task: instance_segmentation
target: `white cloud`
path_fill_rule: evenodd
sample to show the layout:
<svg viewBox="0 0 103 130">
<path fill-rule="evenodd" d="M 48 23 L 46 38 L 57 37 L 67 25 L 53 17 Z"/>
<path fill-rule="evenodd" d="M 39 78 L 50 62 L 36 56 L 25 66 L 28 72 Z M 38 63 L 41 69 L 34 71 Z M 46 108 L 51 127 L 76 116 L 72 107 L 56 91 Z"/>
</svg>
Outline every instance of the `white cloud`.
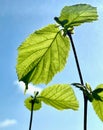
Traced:
<svg viewBox="0 0 103 130">
<path fill-rule="evenodd" d="M 0 128 L 2 128 L 10 126 L 17 124 L 17 121 L 14 119 L 5 119 L 5 120 L 0 122 Z"/>
<path fill-rule="evenodd" d="M 28 91 L 27 89 L 26 94 L 33 95 L 34 95 L 34 91 L 38 91 L 39 93 L 43 90 L 42 89 L 31 84 L 28 85 Z M 20 90 L 24 93 L 25 87 L 25 85 L 22 81 L 18 82 L 20 81 L 15 81 L 15 85 L 19 86 Z"/>
</svg>

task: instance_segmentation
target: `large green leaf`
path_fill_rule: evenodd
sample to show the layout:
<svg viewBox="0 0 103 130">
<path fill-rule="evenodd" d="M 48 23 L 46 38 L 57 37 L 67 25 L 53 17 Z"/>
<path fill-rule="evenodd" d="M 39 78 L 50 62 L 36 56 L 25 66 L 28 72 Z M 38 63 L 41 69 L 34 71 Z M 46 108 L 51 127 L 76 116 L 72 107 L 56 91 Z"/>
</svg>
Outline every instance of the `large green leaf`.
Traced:
<svg viewBox="0 0 103 130">
<path fill-rule="evenodd" d="M 92 102 L 93 107 L 96 113 L 103 122 L 103 84 L 101 84 L 97 86 L 93 93 L 93 96 L 94 98 Z M 102 90 L 102 91 L 101 92 L 101 90 Z"/>
<path fill-rule="evenodd" d="M 56 25 L 52 24 L 51 24 L 31 34 L 22 44 L 18 49 L 18 53 L 17 66 L 16 66 L 18 77 L 20 81 L 24 81 L 27 85 L 30 81 L 31 82 L 35 84 L 44 83 L 46 84 L 51 81 L 51 80 L 55 74 L 63 69 L 66 63 L 66 58 L 67 60 L 69 49 L 70 51 L 70 46 L 69 42 L 67 38 L 62 36 L 62 33 Z"/>
<path fill-rule="evenodd" d="M 32 104 L 33 97 L 28 97 L 24 102 L 24 104 L 28 110 L 29 109 L 31 112 Z M 33 109 L 35 111 L 40 109 L 41 107 L 41 101 L 40 100 L 36 98 L 35 101 Z"/>
<path fill-rule="evenodd" d="M 76 98 L 73 90 L 70 85 L 66 84 L 58 84 L 56 85 L 55 85 L 45 88 L 41 93 L 39 98 L 45 103 L 52 106 L 53 107 L 59 110 L 68 109 L 70 109 L 77 110 L 79 106 L 78 103 L 77 99 Z"/>
<path fill-rule="evenodd" d="M 68 20 L 68 22 L 66 22 L 66 26 L 69 27 L 78 26 L 83 23 L 87 22 L 91 22 L 98 19 L 96 18 L 98 17 L 96 7 L 92 7 L 91 5 L 87 4 L 78 4 L 76 5 L 70 6 L 66 6 L 62 9 L 61 14 L 59 18 L 60 21 Z"/>
</svg>

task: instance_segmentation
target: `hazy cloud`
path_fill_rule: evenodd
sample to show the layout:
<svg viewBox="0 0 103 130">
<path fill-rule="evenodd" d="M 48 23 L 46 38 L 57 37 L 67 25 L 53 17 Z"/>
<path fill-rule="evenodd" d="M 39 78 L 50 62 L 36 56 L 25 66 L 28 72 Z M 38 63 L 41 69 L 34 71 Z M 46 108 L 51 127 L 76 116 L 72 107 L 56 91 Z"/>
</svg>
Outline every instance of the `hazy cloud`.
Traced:
<svg viewBox="0 0 103 130">
<path fill-rule="evenodd" d="M 0 128 L 2 128 L 10 126 L 17 124 L 17 121 L 14 119 L 5 119 L 5 120 L 0 122 Z"/>
<path fill-rule="evenodd" d="M 28 91 L 27 89 L 26 94 L 33 95 L 34 95 L 34 91 L 38 91 L 39 93 L 43 90 L 42 89 L 31 84 L 28 85 Z M 15 85 L 19 86 L 19 88 L 24 94 L 25 86 L 25 85 L 22 81 L 18 82 L 20 81 L 15 81 Z"/>
</svg>

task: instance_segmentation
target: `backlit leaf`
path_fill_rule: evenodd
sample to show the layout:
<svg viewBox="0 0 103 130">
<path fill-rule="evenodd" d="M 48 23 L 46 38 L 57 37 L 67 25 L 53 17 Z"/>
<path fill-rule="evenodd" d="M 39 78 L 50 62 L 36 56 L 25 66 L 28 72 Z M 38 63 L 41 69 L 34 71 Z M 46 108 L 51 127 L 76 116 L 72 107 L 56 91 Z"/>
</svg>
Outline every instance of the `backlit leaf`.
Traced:
<svg viewBox="0 0 103 130">
<path fill-rule="evenodd" d="M 24 104 L 28 110 L 29 109 L 31 112 L 32 103 L 31 103 L 33 99 L 33 97 L 31 97 L 27 98 L 24 102 Z M 38 99 L 36 99 L 34 105 L 33 110 L 35 110 L 35 111 L 40 109 L 41 107 L 41 101 Z"/>
<path fill-rule="evenodd" d="M 22 44 L 18 49 L 18 53 L 17 66 L 16 66 L 18 77 L 20 81 L 24 81 L 27 85 L 30 81 L 31 82 L 35 84 L 45 83 L 46 84 L 51 81 L 53 77 L 55 74 L 63 69 L 66 63 L 66 60 L 68 56 L 68 53 L 70 49 L 70 45 L 67 37 L 63 37 L 62 34 L 62 33 L 56 25 L 52 24 L 51 24 L 31 34 Z"/>
<path fill-rule="evenodd" d="M 68 24 L 67 22 L 66 25 L 68 27 L 78 26 L 83 23 L 87 22 L 91 22 L 98 19 L 96 18 L 98 17 L 96 7 L 92 7 L 91 5 L 87 4 L 78 4 L 76 5 L 70 6 L 66 6 L 62 9 L 61 14 L 59 18 L 60 21 L 68 20 Z"/>
<path fill-rule="evenodd" d="M 77 99 L 76 98 L 73 90 L 70 85 L 66 84 L 58 84 L 56 85 L 55 85 L 45 88 L 41 93 L 40 97 L 39 97 L 41 100 L 42 101 L 48 105 L 49 105 L 59 110 L 68 109 L 70 109 L 77 110 L 79 106 L 78 103 Z"/>
<path fill-rule="evenodd" d="M 94 89 L 95 92 L 93 96 L 94 98 L 92 104 L 94 109 L 96 113 L 103 122 L 103 91 L 100 91 L 98 93 L 98 90 L 102 89 L 101 90 L 103 89 L 103 84 L 102 84 L 98 86 L 97 86 L 95 90 Z M 96 95 L 100 98 L 98 99 L 95 94 L 98 94 Z M 96 90 L 97 89 L 97 92 Z"/>
</svg>

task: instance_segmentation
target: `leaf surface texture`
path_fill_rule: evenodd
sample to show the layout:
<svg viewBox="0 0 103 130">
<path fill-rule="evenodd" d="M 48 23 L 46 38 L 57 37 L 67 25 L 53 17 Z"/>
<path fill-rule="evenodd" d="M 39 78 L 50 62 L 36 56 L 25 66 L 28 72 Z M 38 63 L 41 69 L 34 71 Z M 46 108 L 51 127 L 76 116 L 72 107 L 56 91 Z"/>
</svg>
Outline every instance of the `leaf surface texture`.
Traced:
<svg viewBox="0 0 103 130">
<path fill-rule="evenodd" d="M 68 20 L 68 23 L 66 23 L 66 26 L 71 27 L 78 26 L 82 24 L 83 23 L 87 22 L 91 22 L 97 20 L 98 17 L 96 7 L 92 7 L 91 5 L 87 4 L 78 4 L 70 6 L 65 6 L 62 10 L 60 15 L 59 20 L 63 21 L 64 20 Z"/>
<path fill-rule="evenodd" d="M 41 92 L 40 99 L 42 101 L 48 105 L 49 105 L 59 110 L 68 109 L 70 109 L 77 110 L 79 106 L 78 103 L 78 102 L 75 95 L 73 90 L 71 86 L 67 84 L 55 84 L 57 85 L 50 86 L 46 88 Z"/>
<path fill-rule="evenodd" d="M 50 82 L 55 74 L 63 69 L 66 63 L 66 62 L 70 48 L 70 44 L 68 38 L 62 36 L 62 32 L 59 29 L 55 24 L 51 24 L 31 34 L 22 44 L 18 49 L 18 54 L 16 70 L 17 70 L 18 77 L 20 81 L 24 81 L 26 83 L 33 82 L 31 83 L 38 84 L 42 83 L 46 84 Z"/>
</svg>

